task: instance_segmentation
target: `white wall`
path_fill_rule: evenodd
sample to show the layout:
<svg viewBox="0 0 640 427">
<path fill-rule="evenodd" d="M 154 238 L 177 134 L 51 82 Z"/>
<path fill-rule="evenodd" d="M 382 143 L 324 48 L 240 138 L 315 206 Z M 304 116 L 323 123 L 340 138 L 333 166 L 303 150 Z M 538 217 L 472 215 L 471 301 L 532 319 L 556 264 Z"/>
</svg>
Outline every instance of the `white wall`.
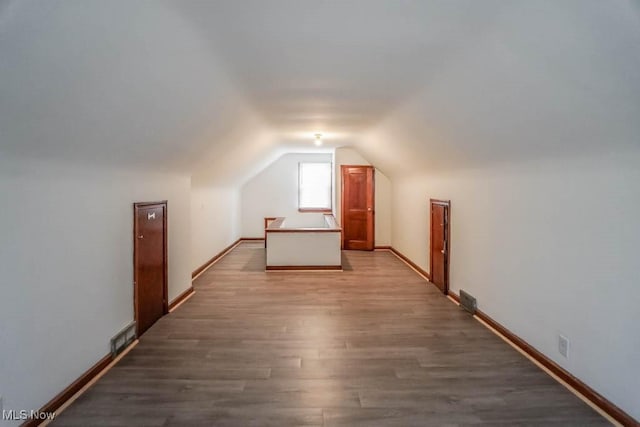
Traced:
<svg viewBox="0 0 640 427">
<path fill-rule="evenodd" d="M 322 213 L 298 213 L 298 162 L 332 162 L 332 155 L 328 153 L 315 154 L 311 153 L 290 153 L 282 156 L 245 183 L 241 190 L 241 209 L 242 237 L 264 237 L 264 217 L 287 217 L 287 224 L 297 227 L 314 226 L 322 222 Z"/>
<path fill-rule="evenodd" d="M 109 352 L 110 338 L 133 320 L 133 274 L 132 259 L 133 201 L 168 200 L 169 294 L 170 301 L 190 286 L 190 178 L 186 176 L 100 168 L 0 157 L 0 291 L 0 393 L 4 398 L 4 409 L 38 409 Z"/>
<path fill-rule="evenodd" d="M 386 246 L 391 245 L 391 180 L 376 167 L 374 176 L 375 182 L 375 189 L 374 193 L 375 201 L 375 246 Z M 342 224 L 341 211 L 341 187 L 342 183 L 341 168 L 342 165 L 372 165 L 354 149 L 346 147 L 342 147 L 335 150 L 335 182 L 337 183 L 335 187 L 335 194 L 336 218 L 339 224 Z"/>
<path fill-rule="evenodd" d="M 341 233 L 337 231 L 335 232 L 297 232 L 293 233 L 281 232 L 271 232 L 267 233 L 268 247 L 266 254 L 266 266 L 339 266 L 342 264 L 341 249 Z"/>
<path fill-rule="evenodd" d="M 240 237 L 240 226 L 239 222 L 240 212 L 240 206 L 239 191 L 233 188 L 199 187 L 194 186 L 191 190 L 191 269 L 195 270 L 232 243 Z"/>
<path fill-rule="evenodd" d="M 536 161 L 440 174 L 426 174 L 393 181 L 393 246 L 428 271 L 429 213 L 428 198 L 451 199 L 451 289 L 457 293 L 462 288 L 477 297 L 479 308 L 636 418 L 640 420 L 640 390 L 637 385 L 640 374 L 640 335 L 637 331 L 640 320 L 640 294 L 637 251 L 640 246 L 640 149 L 596 156 Z M 571 340 L 570 357 L 564 360 L 557 351 L 557 333 L 565 334 Z"/>
</svg>

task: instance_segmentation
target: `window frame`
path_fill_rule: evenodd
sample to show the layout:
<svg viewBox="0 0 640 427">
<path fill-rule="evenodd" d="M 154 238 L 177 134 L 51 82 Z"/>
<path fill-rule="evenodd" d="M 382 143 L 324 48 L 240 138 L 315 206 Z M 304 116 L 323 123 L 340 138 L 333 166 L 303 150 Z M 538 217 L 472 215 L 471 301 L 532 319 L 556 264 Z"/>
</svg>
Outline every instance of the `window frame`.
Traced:
<svg viewBox="0 0 640 427">
<path fill-rule="evenodd" d="M 298 180 L 297 184 L 298 192 L 298 199 L 297 204 L 298 212 L 305 213 L 333 213 L 333 188 L 334 184 L 333 173 L 333 162 L 329 161 L 299 161 L 298 164 Z M 329 191 L 329 207 L 301 207 L 301 188 L 302 166 L 304 164 L 322 164 L 329 165 L 330 172 Z"/>
</svg>

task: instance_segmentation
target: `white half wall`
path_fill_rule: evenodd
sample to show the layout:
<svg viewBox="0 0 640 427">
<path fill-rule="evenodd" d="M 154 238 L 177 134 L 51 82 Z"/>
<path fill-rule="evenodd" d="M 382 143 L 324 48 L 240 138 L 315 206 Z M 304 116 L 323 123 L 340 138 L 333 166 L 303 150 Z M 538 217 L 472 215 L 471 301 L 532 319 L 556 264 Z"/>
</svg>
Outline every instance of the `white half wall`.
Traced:
<svg viewBox="0 0 640 427">
<path fill-rule="evenodd" d="M 109 352 L 111 337 L 133 320 L 133 202 L 168 200 L 168 216 L 169 300 L 173 299 L 190 286 L 190 176 L 100 168 L 96 169 L 78 165 L 0 157 L 0 271 L 2 296 L 0 303 L 0 392 L 3 396 L 5 410 L 39 409 Z M 16 425 L 20 422 L 7 422 L 2 425 Z"/>
<path fill-rule="evenodd" d="M 451 199 L 451 256 L 450 287 L 456 294 L 462 288 L 477 298 L 480 309 L 636 418 L 640 420 L 640 390 L 637 383 L 640 376 L 640 335 L 636 332 L 640 321 L 640 288 L 638 284 L 638 249 L 640 245 L 640 167 L 640 150 L 577 158 L 560 158 L 436 174 L 428 174 L 393 180 L 393 246 L 428 271 L 429 213 L 429 198 Z M 558 353 L 558 337 L 560 333 L 570 338 L 570 357 L 566 359 Z"/>
<path fill-rule="evenodd" d="M 283 155 L 245 183 L 241 190 L 241 211 L 242 237 L 264 237 L 264 217 L 286 217 L 288 224 L 293 227 L 313 227 L 323 223 L 322 213 L 304 213 L 298 212 L 298 162 L 333 162 L 331 153 L 290 153 Z"/>
<path fill-rule="evenodd" d="M 375 202 L 375 246 L 386 246 L 391 245 L 391 217 L 392 213 L 391 206 L 391 182 L 388 177 L 375 167 L 374 181 L 375 179 L 375 188 L 374 192 Z M 341 188 L 342 184 L 341 165 L 371 165 L 371 163 L 361 156 L 359 152 L 354 149 L 346 147 L 342 147 L 335 150 L 335 182 L 337 183 L 335 187 L 335 216 L 339 224 L 342 224 L 341 211 Z"/>
<path fill-rule="evenodd" d="M 266 266 L 340 266 L 342 263 L 341 252 L 341 234 L 339 231 L 333 232 L 271 232 L 267 233 Z"/>
<path fill-rule="evenodd" d="M 240 206 L 239 191 L 233 188 L 223 188 L 195 186 L 191 190 L 191 270 L 197 269 L 240 237 L 240 226 L 239 222 L 240 212 Z"/>
</svg>

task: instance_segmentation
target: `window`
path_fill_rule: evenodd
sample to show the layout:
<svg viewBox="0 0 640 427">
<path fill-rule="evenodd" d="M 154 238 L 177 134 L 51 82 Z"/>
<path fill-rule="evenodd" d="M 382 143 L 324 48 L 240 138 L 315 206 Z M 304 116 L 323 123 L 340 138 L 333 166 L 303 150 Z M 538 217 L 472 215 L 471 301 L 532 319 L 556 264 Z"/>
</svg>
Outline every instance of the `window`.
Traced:
<svg viewBox="0 0 640 427">
<path fill-rule="evenodd" d="M 322 163 L 299 163 L 299 178 L 298 189 L 299 196 L 298 205 L 299 211 L 331 211 L 332 207 L 331 198 L 332 200 L 332 166 L 330 162 Z"/>
</svg>

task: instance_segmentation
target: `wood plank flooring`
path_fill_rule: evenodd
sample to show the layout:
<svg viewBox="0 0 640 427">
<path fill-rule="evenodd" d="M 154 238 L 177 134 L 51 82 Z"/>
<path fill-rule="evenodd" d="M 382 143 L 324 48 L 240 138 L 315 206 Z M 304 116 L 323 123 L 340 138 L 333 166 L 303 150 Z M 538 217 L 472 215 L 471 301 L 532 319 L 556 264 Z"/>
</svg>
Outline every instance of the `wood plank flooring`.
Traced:
<svg viewBox="0 0 640 427">
<path fill-rule="evenodd" d="M 264 247 L 259 243 L 243 243 L 195 281 L 196 294 L 174 312 L 161 319 L 140 340 L 140 344 L 55 420 L 54 426 L 290 426 L 297 425 L 356 426 L 438 426 L 479 425 L 508 426 L 524 425 L 589 426 L 609 425 L 606 420 L 438 292 L 389 252 L 345 252 L 345 272 L 264 272 Z"/>
</svg>

